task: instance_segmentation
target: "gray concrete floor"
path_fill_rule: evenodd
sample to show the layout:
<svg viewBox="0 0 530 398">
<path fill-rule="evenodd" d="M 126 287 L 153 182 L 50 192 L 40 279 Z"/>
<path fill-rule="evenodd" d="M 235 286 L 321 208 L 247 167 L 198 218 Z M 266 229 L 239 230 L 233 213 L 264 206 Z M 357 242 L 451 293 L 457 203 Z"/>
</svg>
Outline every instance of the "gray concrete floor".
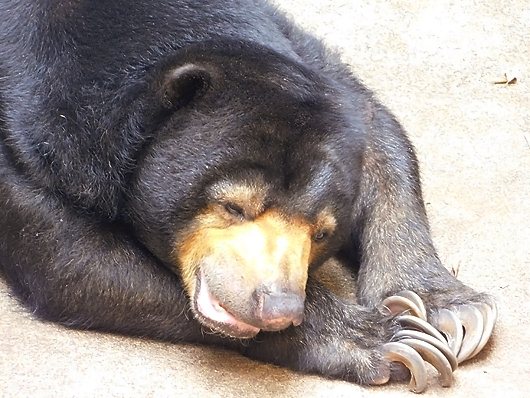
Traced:
<svg viewBox="0 0 530 398">
<path fill-rule="evenodd" d="M 441 257 L 448 268 L 457 271 L 461 279 L 478 290 L 490 292 L 498 299 L 499 318 L 493 339 L 484 352 L 456 370 L 456 383 L 449 389 L 441 388 L 434 372 L 424 397 L 530 397 L 530 274 L 530 98 L 528 61 L 530 57 L 530 6 L 526 0 L 445 1 L 415 0 L 372 1 L 368 0 L 277 0 L 298 21 L 337 48 L 360 77 L 397 116 L 407 129 L 417 148 L 422 167 L 425 195 L 435 241 Z M 405 383 L 366 388 L 343 382 L 302 375 L 247 360 L 229 352 L 186 345 L 172 345 L 96 333 L 75 331 L 36 321 L 8 295 L 6 287 L 0 281 L 0 397 L 315 397 L 411 397 Z M 505 74 L 518 79 L 515 85 L 495 85 L 492 81 Z"/>
</svg>

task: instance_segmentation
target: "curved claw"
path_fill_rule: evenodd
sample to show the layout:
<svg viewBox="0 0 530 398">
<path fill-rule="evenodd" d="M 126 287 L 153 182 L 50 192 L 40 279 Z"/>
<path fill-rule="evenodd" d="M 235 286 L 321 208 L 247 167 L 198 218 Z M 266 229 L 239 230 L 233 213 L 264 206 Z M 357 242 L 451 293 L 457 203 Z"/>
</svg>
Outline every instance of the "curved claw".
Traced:
<svg viewBox="0 0 530 398">
<path fill-rule="evenodd" d="M 496 305 L 493 300 L 489 299 L 486 303 L 482 303 L 471 305 L 464 305 L 456 306 L 455 310 L 441 309 L 432 317 L 432 324 L 444 334 L 452 351 L 457 355 L 458 362 L 460 363 L 477 355 L 484 347 L 491 335 L 497 319 L 497 310 Z"/>
<path fill-rule="evenodd" d="M 427 321 L 427 312 L 424 304 L 423 301 L 415 292 L 407 290 L 405 290 L 396 294 L 397 296 L 401 296 L 408 299 L 414 303 L 417 307 L 418 308 L 420 313 L 418 316 L 419 318 L 425 320 L 423 321 Z"/>
<path fill-rule="evenodd" d="M 403 343 L 407 344 L 405 340 L 412 339 L 419 340 L 427 343 L 439 350 L 445 357 L 449 363 L 452 371 L 456 370 L 458 366 L 458 362 L 455 355 L 447 344 L 440 341 L 436 338 L 422 332 L 417 331 L 413 330 L 401 330 L 395 334 L 394 339 Z"/>
<path fill-rule="evenodd" d="M 418 352 L 413 348 L 400 342 L 392 342 L 384 345 L 383 350 L 385 357 L 392 362 L 402 362 L 410 371 L 412 376 L 409 385 L 410 390 L 416 393 L 421 393 L 427 387 L 427 372 L 424 361 Z"/>
<path fill-rule="evenodd" d="M 484 329 L 483 316 L 477 307 L 470 305 L 461 305 L 456 308 L 456 313 L 460 320 L 465 330 L 465 333 L 461 348 L 457 355 L 459 363 L 463 362 L 471 356 L 479 345 L 481 341 Z"/>
<path fill-rule="evenodd" d="M 398 295 L 391 296 L 385 299 L 382 304 L 390 313 L 396 315 L 402 313 L 408 313 L 426 321 L 427 320 L 425 308 L 422 301 L 415 293 L 408 291 L 404 291 L 397 294 Z"/>
<path fill-rule="evenodd" d="M 450 348 L 455 355 L 459 353 L 462 343 L 464 335 L 462 326 L 460 320 L 455 313 L 447 309 L 440 309 L 432 318 L 432 322 L 433 326 L 445 335 L 448 344 Z"/>
<path fill-rule="evenodd" d="M 430 324 L 424 321 L 419 318 L 409 315 L 402 315 L 398 317 L 397 316 L 396 321 L 402 325 L 403 327 L 415 330 L 418 330 L 434 337 L 443 343 L 448 344 L 446 340 L 440 332 L 434 327 Z"/>
<path fill-rule="evenodd" d="M 433 365 L 438 371 L 441 377 L 441 385 L 444 387 L 448 387 L 452 385 L 453 381 L 453 370 L 451 365 L 443 353 L 434 346 L 424 341 L 410 338 L 399 341 L 409 346 L 418 352 L 423 359 Z"/>
<path fill-rule="evenodd" d="M 476 305 L 482 315 L 483 319 L 483 324 L 484 326 L 481 338 L 478 344 L 472 353 L 468 356 L 467 360 L 471 358 L 478 354 L 484 347 L 487 342 L 491 336 L 494 327 L 497 319 L 497 309 L 495 303 L 491 301 L 487 304 L 480 304 Z"/>
</svg>

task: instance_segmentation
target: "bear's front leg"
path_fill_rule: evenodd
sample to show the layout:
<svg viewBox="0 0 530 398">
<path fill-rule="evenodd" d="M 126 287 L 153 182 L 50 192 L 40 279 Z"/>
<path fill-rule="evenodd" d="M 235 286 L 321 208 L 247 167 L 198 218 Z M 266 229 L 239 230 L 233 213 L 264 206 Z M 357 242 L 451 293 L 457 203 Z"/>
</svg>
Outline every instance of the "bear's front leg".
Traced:
<svg viewBox="0 0 530 398">
<path fill-rule="evenodd" d="M 61 323 L 67 326 L 84 329 L 94 329 L 171 341 L 214 342 L 227 345 L 234 344 L 217 336 L 203 335 L 201 326 L 189 313 L 188 299 L 176 276 L 159 263 L 150 253 L 138 246 L 130 236 L 119 228 L 94 221 L 89 217 L 83 217 L 63 205 L 53 197 L 35 189 L 15 172 L 11 172 L 2 162 L 6 159 L 0 151 L 0 207 L 4 212 L 0 220 L 0 255 L 2 271 L 18 296 L 31 311 L 40 318 Z"/>
<path fill-rule="evenodd" d="M 442 266 L 430 237 L 428 223 L 421 192 L 417 162 L 412 146 L 405 136 L 400 126 L 383 107 L 376 105 L 363 166 L 363 176 L 357 210 L 358 218 L 357 232 L 360 251 L 358 282 L 358 295 L 361 304 L 374 308 L 386 298 L 404 290 L 412 291 L 418 294 L 425 304 L 427 319 L 445 334 L 459 362 L 473 357 L 484 347 L 492 332 L 496 319 L 496 308 L 493 300 L 485 294 L 479 294 L 459 281 Z M 385 301 L 392 312 L 399 312 L 401 308 L 410 307 L 410 300 L 400 296 Z"/>
</svg>

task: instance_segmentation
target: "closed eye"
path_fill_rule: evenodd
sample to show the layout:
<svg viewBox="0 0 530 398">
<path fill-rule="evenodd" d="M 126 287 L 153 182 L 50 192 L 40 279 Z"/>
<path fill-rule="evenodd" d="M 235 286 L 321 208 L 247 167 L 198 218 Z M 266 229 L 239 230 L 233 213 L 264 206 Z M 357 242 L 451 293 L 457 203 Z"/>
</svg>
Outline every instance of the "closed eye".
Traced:
<svg viewBox="0 0 530 398">
<path fill-rule="evenodd" d="M 230 214 L 236 217 L 241 218 L 245 218 L 245 213 L 242 207 L 241 207 L 234 203 L 230 202 L 229 202 L 225 204 L 225 210 Z"/>
</svg>

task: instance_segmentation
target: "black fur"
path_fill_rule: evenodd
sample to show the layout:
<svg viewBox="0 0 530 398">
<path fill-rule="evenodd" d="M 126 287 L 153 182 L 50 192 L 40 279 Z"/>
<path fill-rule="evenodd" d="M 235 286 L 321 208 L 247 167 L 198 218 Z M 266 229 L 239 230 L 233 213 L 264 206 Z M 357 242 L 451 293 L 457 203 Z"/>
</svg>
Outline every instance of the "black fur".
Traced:
<svg viewBox="0 0 530 398">
<path fill-rule="evenodd" d="M 456 280 L 440 263 L 430 238 L 413 148 L 397 122 L 321 43 L 298 29 L 269 4 L 259 1 L 4 0 L 0 5 L 0 209 L 0 265 L 17 295 L 38 317 L 78 328 L 91 328 L 167 340 L 211 343 L 235 348 L 250 357 L 301 370 L 369 384 L 390 370 L 379 348 L 392 337 L 396 327 L 375 308 L 383 298 L 399 290 L 412 289 L 424 299 L 430 312 L 441 306 L 480 300 L 480 296 Z M 175 238 L 208 203 L 205 186 L 227 177 L 244 180 L 254 173 L 264 176 L 274 189 L 268 205 L 311 218 L 324 206 L 331 206 L 339 224 L 311 269 L 333 256 L 342 259 L 357 275 L 357 304 L 335 297 L 310 274 L 306 290 L 306 308 L 302 325 L 279 332 L 262 332 L 254 339 L 241 342 L 202 332 L 203 326 L 190 315 L 190 305 L 172 255 Z"/>
</svg>

